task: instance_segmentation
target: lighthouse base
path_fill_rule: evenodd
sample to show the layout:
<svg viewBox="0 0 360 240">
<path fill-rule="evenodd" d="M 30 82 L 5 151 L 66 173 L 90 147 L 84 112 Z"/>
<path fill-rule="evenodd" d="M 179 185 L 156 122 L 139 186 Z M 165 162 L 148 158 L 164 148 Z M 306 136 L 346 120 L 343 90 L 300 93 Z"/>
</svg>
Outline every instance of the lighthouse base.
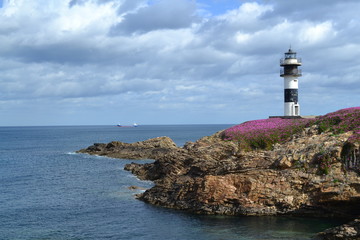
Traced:
<svg viewBox="0 0 360 240">
<path fill-rule="evenodd" d="M 284 105 L 284 116 L 300 116 L 300 105 L 298 103 L 292 102 L 285 102 Z"/>
<path fill-rule="evenodd" d="M 314 119 L 319 116 L 313 115 L 309 115 L 307 116 L 269 116 L 269 118 L 274 118 L 289 119 Z"/>
<path fill-rule="evenodd" d="M 300 116 L 269 116 L 269 118 L 274 118 L 289 119 L 301 119 L 304 117 Z"/>
</svg>

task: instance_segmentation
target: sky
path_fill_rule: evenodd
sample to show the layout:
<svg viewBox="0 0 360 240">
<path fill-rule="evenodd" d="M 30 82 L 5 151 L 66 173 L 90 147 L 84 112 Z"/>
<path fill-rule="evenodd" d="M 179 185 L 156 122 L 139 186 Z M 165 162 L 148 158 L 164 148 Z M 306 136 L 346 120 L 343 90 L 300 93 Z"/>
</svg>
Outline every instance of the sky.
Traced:
<svg viewBox="0 0 360 240">
<path fill-rule="evenodd" d="M 283 114 L 283 80 L 279 75 L 280 70 L 279 61 L 290 46 L 302 60 L 303 76 L 299 78 L 299 100 L 302 115 L 320 115 L 349 107 L 360 106 L 360 33 L 359 0 L 260 0 L 256 1 L 240 0 L 51 0 L 47 1 L 29 0 L 0 0 L 0 126 L 90 125 L 139 124 L 231 124 Z"/>
</svg>

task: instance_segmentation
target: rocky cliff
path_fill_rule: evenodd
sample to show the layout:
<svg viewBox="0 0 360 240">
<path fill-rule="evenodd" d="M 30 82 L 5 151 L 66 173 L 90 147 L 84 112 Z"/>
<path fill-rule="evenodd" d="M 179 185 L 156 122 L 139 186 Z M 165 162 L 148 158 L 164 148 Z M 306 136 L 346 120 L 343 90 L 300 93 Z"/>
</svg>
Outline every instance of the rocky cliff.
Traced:
<svg viewBox="0 0 360 240">
<path fill-rule="evenodd" d="M 346 167 L 346 160 L 360 147 L 347 142 L 351 132 L 335 135 L 331 133 L 318 134 L 316 129 L 314 127 L 305 129 L 284 144 L 276 144 L 272 150 L 242 151 L 236 142 L 222 140 L 221 132 L 186 144 L 182 147 L 178 147 L 167 137 L 156 138 L 141 142 L 130 144 L 118 142 L 113 142 L 106 144 L 95 144 L 79 152 L 122 158 L 133 159 L 145 158 L 156 159 L 154 163 L 142 164 L 134 163 L 126 165 L 125 169 L 131 171 L 140 178 L 155 181 L 155 186 L 141 194 L 138 198 L 149 203 L 166 207 L 193 211 L 199 213 L 237 215 L 316 214 L 343 216 L 360 214 L 360 178 L 357 171 L 357 166 Z M 328 168 L 326 173 L 321 167 L 325 160 Z"/>
<path fill-rule="evenodd" d="M 143 158 L 156 160 L 146 164 L 133 163 L 126 165 L 125 169 L 130 171 L 141 179 L 151 180 L 155 183 L 154 187 L 137 196 L 141 200 L 153 204 L 165 207 L 186 210 L 193 212 L 206 214 L 247 215 L 275 215 L 284 214 L 318 216 L 360 216 L 360 178 L 359 174 L 360 162 L 360 145 L 355 141 L 350 141 L 354 136 L 354 131 L 340 131 L 336 132 L 328 130 L 322 122 L 315 122 L 303 128 L 280 143 L 272 144 L 270 149 L 265 143 L 266 148 L 246 149 L 238 141 L 228 140 L 223 131 L 210 136 L 204 137 L 195 142 L 188 142 L 182 147 L 177 147 L 173 141 L 166 137 L 157 138 L 131 144 L 118 142 L 113 142 L 106 144 L 95 144 L 79 152 L 122 158 L 133 159 Z M 325 233 L 318 239 L 332 239 L 329 234 Z"/>
</svg>

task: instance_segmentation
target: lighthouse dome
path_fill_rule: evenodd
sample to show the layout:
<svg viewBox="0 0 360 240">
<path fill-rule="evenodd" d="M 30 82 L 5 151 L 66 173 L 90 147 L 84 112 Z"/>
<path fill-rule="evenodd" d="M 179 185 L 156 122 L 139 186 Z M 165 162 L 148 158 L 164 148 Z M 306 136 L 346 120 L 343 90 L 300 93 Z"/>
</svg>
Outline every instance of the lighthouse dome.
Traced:
<svg viewBox="0 0 360 240">
<path fill-rule="evenodd" d="M 294 51 L 290 48 L 288 51 L 288 52 L 285 53 L 285 59 L 296 59 L 296 52 Z"/>
<path fill-rule="evenodd" d="M 287 53 L 295 53 L 297 52 L 293 51 L 290 47 Z"/>
</svg>

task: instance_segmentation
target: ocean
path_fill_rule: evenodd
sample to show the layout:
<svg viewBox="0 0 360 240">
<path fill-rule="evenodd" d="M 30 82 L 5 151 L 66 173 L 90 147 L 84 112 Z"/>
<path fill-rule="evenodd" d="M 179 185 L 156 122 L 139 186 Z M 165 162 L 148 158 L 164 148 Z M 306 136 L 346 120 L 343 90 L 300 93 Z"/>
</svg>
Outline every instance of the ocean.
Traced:
<svg viewBox="0 0 360 240">
<path fill-rule="evenodd" d="M 153 186 L 152 182 L 139 180 L 129 172 L 123 170 L 124 165 L 134 160 L 108 158 L 75 153 L 75 151 L 98 142 L 106 143 L 114 140 L 128 142 L 134 142 L 161 136 L 169 136 L 180 146 L 189 141 L 193 141 L 231 126 L 229 125 L 146 125 L 135 128 L 120 128 L 112 126 L 14 127 L 0 127 L 0 240 L 92 240 L 113 239 L 142 240 L 165 239 L 170 240 L 185 239 L 208 240 L 273 239 L 309 239 L 317 232 L 343 222 L 335 219 L 288 217 L 236 217 L 197 215 L 186 212 L 153 206 L 135 199 L 133 195 L 143 190 L 131 190 L 127 187 L 134 185 L 144 188 Z M 136 160 L 144 163 L 152 160 Z"/>
</svg>

